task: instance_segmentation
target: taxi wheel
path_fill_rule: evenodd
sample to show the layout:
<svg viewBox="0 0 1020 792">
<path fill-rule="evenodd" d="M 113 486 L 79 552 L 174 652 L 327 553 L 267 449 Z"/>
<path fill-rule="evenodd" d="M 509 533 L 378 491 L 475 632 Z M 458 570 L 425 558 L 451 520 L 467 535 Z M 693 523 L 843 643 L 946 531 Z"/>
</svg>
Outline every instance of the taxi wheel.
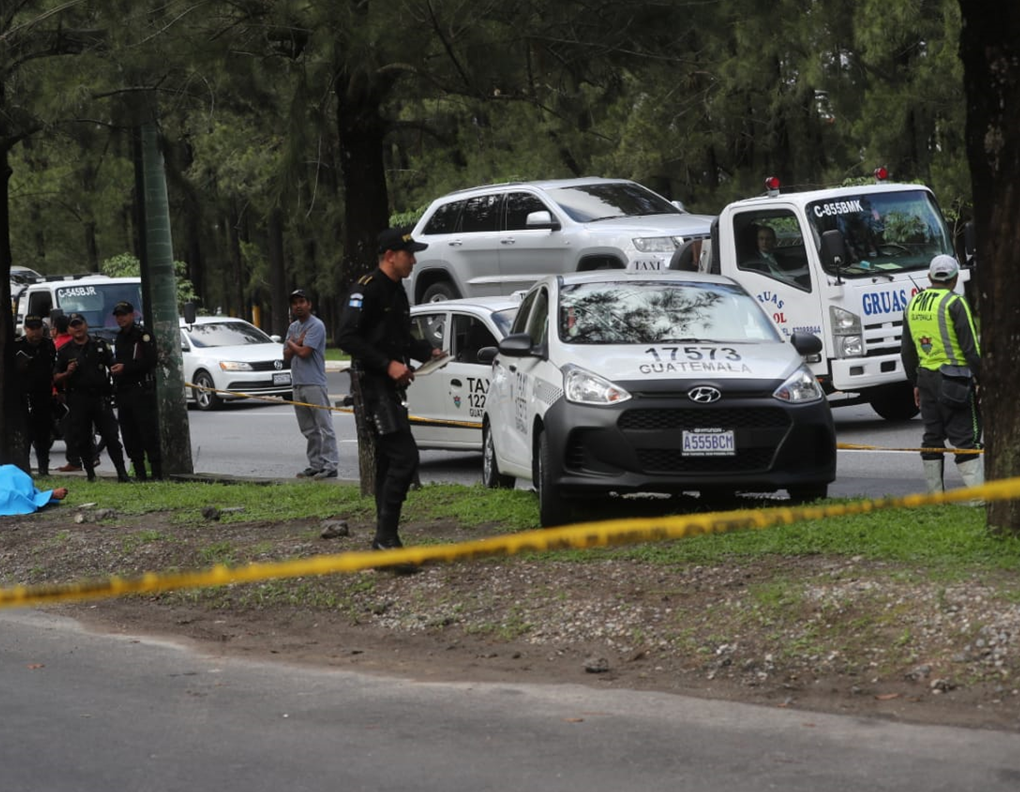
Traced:
<svg viewBox="0 0 1020 792">
<path fill-rule="evenodd" d="M 791 501 L 796 504 L 802 504 L 824 499 L 827 497 L 828 489 L 828 484 L 811 484 L 807 485 L 794 485 L 787 488 Z"/>
<path fill-rule="evenodd" d="M 540 434 L 535 482 L 538 492 L 540 515 L 540 523 L 542 527 L 551 527 L 569 523 L 572 515 L 570 504 L 557 493 L 551 481 L 549 458 L 550 453 L 545 432 Z"/>
<path fill-rule="evenodd" d="M 196 404 L 199 410 L 208 411 L 217 409 L 220 405 L 222 401 L 213 391 L 199 389 L 202 388 L 214 388 L 215 386 L 210 375 L 205 372 L 198 372 L 194 378 L 194 384 L 199 387 L 194 389 L 194 396 Z"/>
<path fill-rule="evenodd" d="M 482 478 L 483 485 L 488 488 L 508 488 L 512 486 L 515 478 L 500 473 L 495 454 L 494 443 L 489 425 L 486 423 L 483 427 L 483 445 Z"/>
</svg>

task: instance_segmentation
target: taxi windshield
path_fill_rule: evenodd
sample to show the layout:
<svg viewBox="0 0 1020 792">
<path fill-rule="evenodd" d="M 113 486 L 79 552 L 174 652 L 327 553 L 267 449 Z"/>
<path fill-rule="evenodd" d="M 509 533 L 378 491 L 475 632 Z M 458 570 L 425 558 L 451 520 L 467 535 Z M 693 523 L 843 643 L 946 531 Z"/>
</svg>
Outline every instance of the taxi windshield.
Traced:
<svg viewBox="0 0 1020 792">
<path fill-rule="evenodd" d="M 898 272 L 926 270 L 932 258 L 940 254 L 953 255 L 950 237 L 942 216 L 930 193 L 924 190 L 904 190 L 893 192 L 868 192 L 865 188 L 859 194 L 826 199 L 808 204 L 807 212 L 816 246 L 820 247 L 822 232 L 838 229 L 843 238 L 849 260 L 839 273 L 846 277 L 867 277 L 879 272 L 894 274 Z"/>
<path fill-rule="evenodd" d="M 633 344 L 715 342 L 772 342 L 781 340 L 773 325 L 752 297 L 735 284 L 650 280 L 565 284 L 560 290 L 558 332 L 562 342 L 574 344 Z"/>
</svg>

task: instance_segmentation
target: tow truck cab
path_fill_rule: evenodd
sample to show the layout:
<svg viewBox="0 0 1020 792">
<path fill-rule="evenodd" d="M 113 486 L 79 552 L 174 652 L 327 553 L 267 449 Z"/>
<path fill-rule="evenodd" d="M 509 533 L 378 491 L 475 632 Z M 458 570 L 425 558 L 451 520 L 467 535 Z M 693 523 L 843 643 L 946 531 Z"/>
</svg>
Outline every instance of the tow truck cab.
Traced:
<svg viewBox="0 0 1020 792">
<path fill-rule="evenodd" d="M 16 333 L 21 334 L 25 315 L 40 315 L 48 325 L 51 311 L 59 309 L 65 314 L 80 313 L 86 318 L 91 334 L 113 339 L 119 329 L 112 314 L 113 306 L 120 301 L 129 301 L 135 308 L 140 318 L 142 311 L 141 279 L 137 277 L 123 277 L 113 278 L 101 275 L 90 274 L 77 276 L 51 276 L 40 282 L 33 283 L 24 288 L 18 296 L 15 321 Z"/>
<path fill-rule="evenodd" d="M 823 341 L 823 350 L 807 361 L 834 405 L 869 402 L 879 415 L 890 420 L 906 420 L 917 413 L 913 395 L 902 368 L 900 349 L 904 309 L 913 295 L 928 286 L 927 269 L 935 254 L 954 255 L 953 241 L 933 193 L 923 185 L 886 183 L 782 194 L 777 180 L 769 179 L 765 196 L 738 201 L 725 207 L 713 227 L 711 239 L 700 253 L 699 268 L 735 278 L 760 302 L 782 334 L 790 338 L 796 330 L 815 334 Z M 971 271 L 963 269 L 957 288 L 961 293 Z"/>
</svg>

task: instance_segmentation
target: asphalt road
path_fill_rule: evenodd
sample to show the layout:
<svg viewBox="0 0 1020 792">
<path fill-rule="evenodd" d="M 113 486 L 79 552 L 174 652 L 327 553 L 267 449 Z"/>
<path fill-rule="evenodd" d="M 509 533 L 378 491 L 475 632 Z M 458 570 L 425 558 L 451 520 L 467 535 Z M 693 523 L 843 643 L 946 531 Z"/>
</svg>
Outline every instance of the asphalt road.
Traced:
<svg viewBox="0 0 1020 792">
<path fill-rule="evenodd" d="M 82 792 L 115 789 L 167 792 L 384 791 L 448 792 L 492 790 L 694 792 L 764 791 L 925 792 L 1015 792 L 1020 781 L 1020 736 L 1008 733 L 910 725 L 633 691 L 516 684 L 428 684 L 336 671 L 204 656 L 166 642 L 128 636 L 98 636 L 81 631 L 74 623 L 41 613 L 0 611 L 0 701 L 0 787 L 6 792 Z"/>
<path fill-rule="evenodd" d="M 291 407 L 255 402 L 234 402 L 213 413 L 189 409 L 194 470 L 203 473 L 273 478 L 288 478 L 305 468 L 304 443 Z M 913 453 L 876 451 L 839 451 L 837 480 L 830 488 L 830 495 L 841 497 L 903 495 L 924 490 L 920 459 Z M 919 445 L 922 431 L 920 419 L 899 423 L 890 423 L 880 418 L 867 406 L 851 406 L 834 409 L 838 440 L 843 443 L 891 448 L 911 448 Z M 480 455 L 435 451 L 422 451 L 421 479 L 425 482 L 447 482 L 472 484 L 480 481 Z M 334 413 L 340 452 L 340 479 L 356 480 L 358 476 L 357 451 L 353 416 L 348 414 Z M 336 400 L 348 392 L 348 377 L 342 373 L 330 373 L 330 394 Z M 947 466 L 947 487 L 962 486 L 953 464 Z"/>
</svg>

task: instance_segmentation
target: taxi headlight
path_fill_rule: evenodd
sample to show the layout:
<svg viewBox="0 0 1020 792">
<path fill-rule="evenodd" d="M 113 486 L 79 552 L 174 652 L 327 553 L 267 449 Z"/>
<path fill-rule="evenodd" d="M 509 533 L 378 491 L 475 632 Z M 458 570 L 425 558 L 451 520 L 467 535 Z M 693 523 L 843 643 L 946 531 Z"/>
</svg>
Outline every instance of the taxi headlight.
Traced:
<svg viewBox="0 0 1020 792">
<path fill-rule="evenodd" d="M 658 237 L 636 238 L 632 240 L 635 247 L 639 252 L 646 253 L 668 253 L 672 254 L 682 243 L 682 237 L 670 236 Z"/>
<path fill-rule="evenodd" d="M 234 361 L 221 361 L 219 365 L 222 371 L 252 371 L 253 369 L 250 363 Z"/>
<path fill-rule="evenodd" d="M 807 403 L 821 400 L 826 396 L 814 375 L 806 368 L 800 368 L 772 393 L 774 398 L 790 403 Z"/>
<path fill-rule="evenodd" d="M 580 368 L 571 366 L 564 370 L 564 396 L 570 402 L 593 405 L 603 405 L 620 403 L 631 398 L 630 393 L 604 378 Z"/>
</svg>

